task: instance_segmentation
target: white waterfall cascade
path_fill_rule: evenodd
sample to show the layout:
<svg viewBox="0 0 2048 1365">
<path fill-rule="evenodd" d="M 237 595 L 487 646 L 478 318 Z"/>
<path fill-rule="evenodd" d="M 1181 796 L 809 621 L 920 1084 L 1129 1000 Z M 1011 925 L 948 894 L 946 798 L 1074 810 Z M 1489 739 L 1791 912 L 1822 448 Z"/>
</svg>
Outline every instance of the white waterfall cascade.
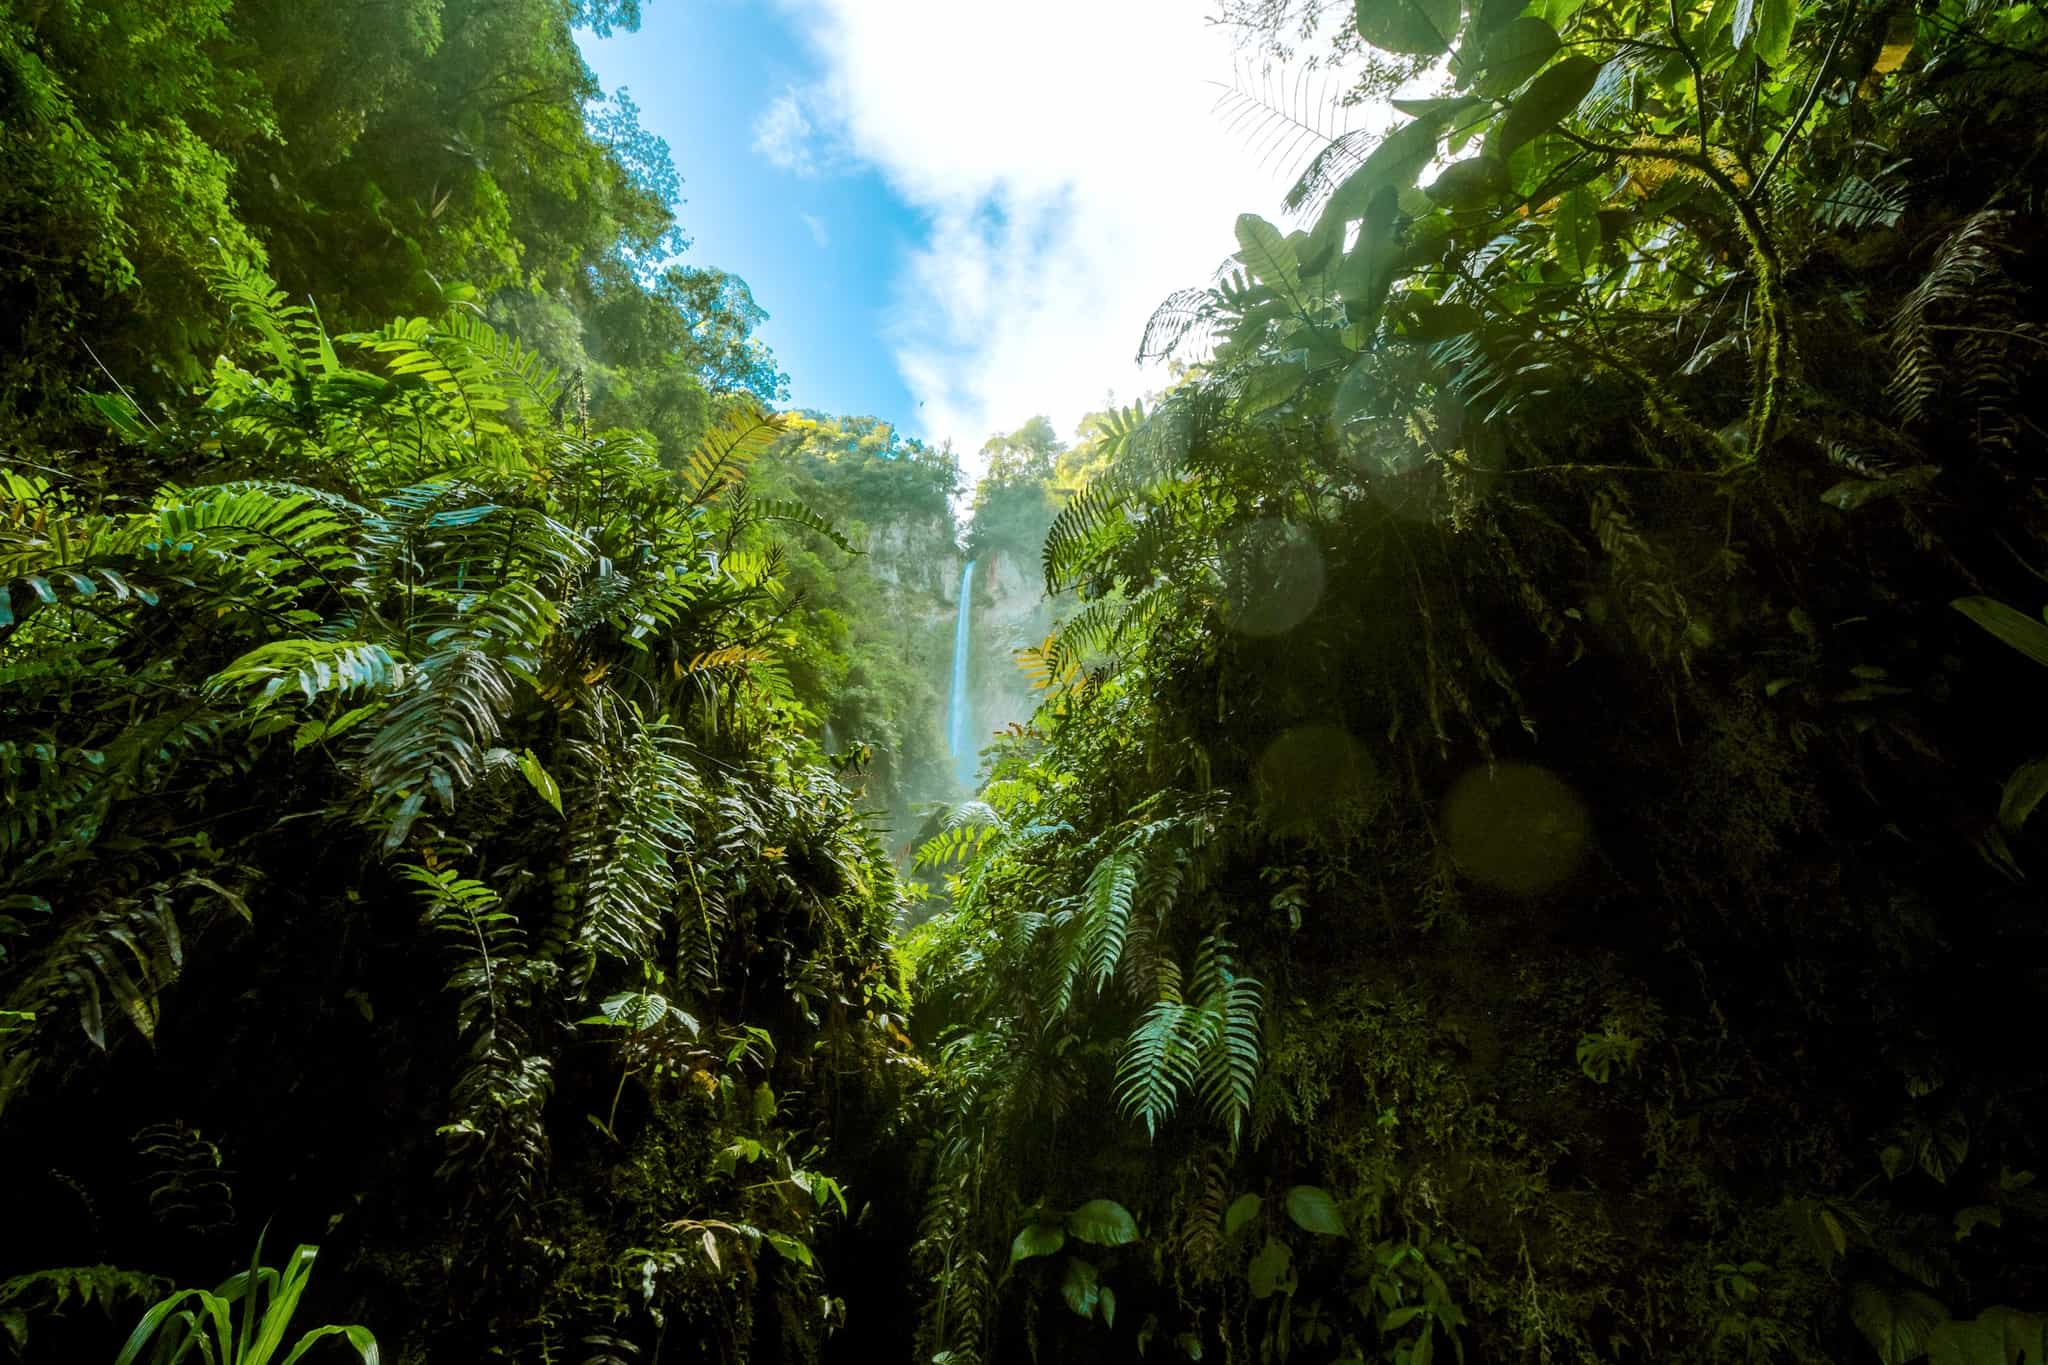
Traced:
<svg viewBox="0 0 2048 1365">
<path fill-rule="evenodd" d="M 958 597 L 948 722 L 948 745 L 956 770 L 963 781 L 971 781 L 975 752 L 969 741 L 968 663 L 970 643 L 971 597 L 975 561 L 968 559 L 963 568 Z"/>
</svg>

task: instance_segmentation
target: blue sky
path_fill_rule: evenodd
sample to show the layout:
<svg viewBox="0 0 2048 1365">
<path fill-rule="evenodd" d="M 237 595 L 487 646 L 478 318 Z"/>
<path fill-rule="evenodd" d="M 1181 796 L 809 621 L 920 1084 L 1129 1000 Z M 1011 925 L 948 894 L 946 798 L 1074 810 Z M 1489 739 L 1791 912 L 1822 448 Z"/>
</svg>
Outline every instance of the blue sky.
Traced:
<svg viewBox="0 0 2048 1365">
<path fill-rule="evenodd" d="M 950 438 L 972 472 L 981 441 L 1045 412 L 1065 434 L 1110 397 L 1127 404 L 1163 379 L 1132 358 L 1150 311 L 1174 289 L 1204 283 L 1234 247 L 1233 222 L 1242 210 L 1273 215 L 1292 167 L 1268 165 L 1214 113 L 1219 95 L 1240 76 L 1230 34 L 1208 23 L 1209 0 L 1038 0 L 1026 7 L 975 0 L 648 0 L 641 29 L 583 46 L 606 90 L 628 88 L 648 129 L 668 141 L 685 185 L 680 221 L 695 241 L 689 259 L 742 275 L 772 317 L 763 334 L 792 378 L 792 402 L 833 412 L 873 414 L 936 443 Z"/>
<path fill-rule="evenodd" d="M 922 231 L 919 216 L 871 169 L 849 165 L 830 175 L 800 175 L 775 167 L 753 149 L 754 126 L 776 93 L 807 77 L 813 65 L 779 15 L 765 5 L 734 0 L 656 0 L 645 8 L 641 30 L 601 40 L 583 34 L 582 51 L 608 92 L 625 87 L 640 106 L 642 124 L 668 141 L 685 185 L 680 221 L 694 243 L 686 259 L 744 277 L 770 318 L 761 333 L 792 380 L 792 405 L 903 422 L 916 406 L 891 354 L 879 342 L 888 312 L 891 284 Z"/>
</svg>

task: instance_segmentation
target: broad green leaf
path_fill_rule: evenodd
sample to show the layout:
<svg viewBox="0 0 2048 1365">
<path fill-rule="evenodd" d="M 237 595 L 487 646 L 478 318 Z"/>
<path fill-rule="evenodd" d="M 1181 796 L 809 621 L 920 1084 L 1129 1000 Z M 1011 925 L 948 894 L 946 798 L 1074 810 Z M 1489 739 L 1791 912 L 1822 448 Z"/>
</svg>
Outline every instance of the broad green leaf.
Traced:
<svg viewBox="0 0 2048 1365">
<path fill-rule="evenodd" d="M 97 393 L 87 393 L 82 395 L 87 406 L 112 428 L 127 438 L 138 441 L 146 439 L 149 434 L 140 411 L 126 395 Z"/>
<path fill-rule="evenodd" d="M 1239 254 L 1254 277 L 1291 303 L 1297 302 L 1300 294 L 1300 269 L 1295 250 L 1279 230 L 1257 214 L 1247 213 L 1239 216 L 1236 225 L 1236 235 L 1240 248 Z"/>
<path fill-rule="evenodd" d="M 1223 1235 L 1227 1238 L 1232 1236 L 1254 1218 L 1258 1214 L 1263 1202 L 1260 1196 L 1248 1193 L 1238 1197 L 1228 1207 L 1223 1215 L 1222 1226 Z"/>
<path fill-rule="evenodd" d="M 2048 626 L 2001 602 L 1982 596 L 1969 596 L 1952 600 L 1952 606 L 2008 645 L 2044 667 L 2048 667 Z"/>
<path fill-rule="evenodd" d="M 1100 1297 L 1100 1287 L 1097 1269 L 1090 1263 L 1070 1256 L 1062 1285 L 1062 1293 L 1070 1309 L 1079 1316 L 1086 1318 L 1093 1315 Z"/>
<path fill-rule="evenodd" d="M 1286 1191 L 1285 1206 L 1290 1219 L 1298 1226 L 1309 1232 L 1326 1236 L 1346 1236 L 1345 1225 L 1333 1199 L 1325 1190 L 1315 1186 L 1297 1185 Z"/>
<path fill-rule="evenodd" d="M 1509 160 L 1510 177 L 1517 193 L 1528 200 L 1531 208 L 1539 207 L 1568 186 L 1560 181 L 1560 173 L 1578 154 L 1578 149 L 1566 138 L 1555 133 L 1547 133 L 1516 149 Z"/>
<path fill-rule="evenodd" d="M 2008 779 L 2003 788 L 1998 814 L 1999 823 L 2010 832 L 2018 832 L 2041 802 L 2048 797 L 2048 756 L 2021 765 Z"/>
<path fill-rule="evenodd" d="M 1104 1325 L 1113 1329 L 1116 1313 L 1116 1296 L 1111 1286 L 1103 1285 L 1099 1289 L 1099 1306 Z"/>
<path fill-rule="evenodd" d="M 1527 0 L 1482 0 L 1474 7 L 1473 32 L 1478 35 L 1491 35 L 1523 14 L 1528 7 Z"/>
<path fill-rule="evenodd" d="M 1978 1204 L 1963 1208 L 1954 1215 L 1954 1240 L 1958 1242 L 1965 1241 L 1979 1226 L 2000 1227 L 2004 1224 L 2002 1211 L 1995 1205 Z"/>
<path fill-rule="evenodd" d="M 1140 1236 L 1134 1218 L 1120 1203 L 1106 1199 L 1097 1199 L 1086 1202 L 1067 1216 L 1066 1225 L 1068 1232 L 1079 1240 L 1101 1246 L 1118 1246 L 1137 1241 Z"/>
<path fill-rule="evenodd" d="M 380 1365 L 380 1353 L 375 1337 L 366 1327 L 352 1324 L 346 1325 L 331 1324 L 306 1332 L 279 1365 L 293 1365 L 319 1340 L 336 1335 L 343 1335 L 365 1365 Z"/>
<path fill-rule="evenodd" d="M 1392 99 L 1388 102 L 1395 110 L 1416 119 L 1438 117 L 1449 119 L 1485 103 L 1484 99 L 1471 95 L 1415 99 Z"/>
<path fill-rule="evenodd" d="M 1515 101 L 1488 141 L 1488 153 L 1503 159 L 1519 147 L 1552 128 L 1577 107 L 1598 78 L 1604 62 L 1582 54 L 1572 54 L 1541 73 Z"/>
<path fill-rule="evenodd" d="M 1018 1233 L 1012 1244 L 1009 1263 L 1015 1265 L 1023 1260 L 1055 1254 L 1063 1248 L 1067 1239 L 1066 1231 L 1056 1223 L 1033 1222 Z"/>
<path fill-rule="evenodd" d="M 1458 29 L 1461 11 L 1461 0 L 1356 0 L 1355 17 L 1360 36 L 1373 46 L 1385 52 L 1410 55 L 1437 55 L 1448 51 Z"/>
<path fill-rule="evenodd" d="M 2008 1365 L 2002 1332 L 1982 1321 L 1951 1321 L 1940 1323 L 1929 1335 L 1927 1345 L 1930 1365 Z"/>
<path fill-rule="evenodd" d="M 1926 1126 L 1919 1134 L 1918 1162 L 1922 1170 L 1938 1182 L 1945 1184 L 1966 1159 L 1969 1148 L 1969 1132 L 1961 1118 L 1951 1113 L 1939 1121 Z"/>
<path fill-rule="evenodd" d="M 1453 116 L 1456 104 L 1436 108 L 1393 131 L 1376 146 L 1363 163 L 1335 189 L 1322 216 L 1347 221 L 1364 218 L 1379 192 L 1411 187 L 1423 169 L 1434 159 L 1442 131 Z"/>
<path fill-rule="evenodd" d="M 1824 504 L 1846 511 L 1853 511 L 1866 504 L 1907 493 L 1924 487 L 1941 473 L 1940 466 L 1916 465 L 1891 475 L 1875 479 L 1851 479 L 1838 482 L 1822 493 L 1821 500 Z"/>
<path fill-rule="evenodd" d="M 528 747 L 518 760 L 520 771 L 537 794 L 560 815 L 564 812 L 558 784 L 542 765 L 532 749 Z"/>
<path fill-rule="evenodd" d="M 1882 1365 L 1906 1365 L 1926 1352 L 1933 1330 L 1950 1316 L 1941 1302 L 1919 1290 L 1860 1282 L 1851 1289 L 1850 1310 L 1851 1320 L 1874 1348 Z"/>
<path fill-rule="evenodd" d="M 1582 276 L 1590 272 L 1596 263 L 1601 236 L 1597 202 L 1591 191 L 1582 187 L 1572 189 L 1561 196 L 1552 218 L 1552 253 L 1567 272 Z"/>
<path fill-rule="evenodd" d="M 1586 0 L 1537 0 L 1533 7 L 1534 12 L 1561 31 L 1567 20 L 1583 6 Z"/>
<path fill-rule="evenodd" d="M 1270 410 L 1288 401 L 1304 386 L 1308 376 L 1305 366 L 1298 362 L 1290 361 L 1277 364 L 1262 365 L 1244 376 L 1239 395 L 1239 411 L 1242 416 L 1251 417 Z"/>
<path fill-rule="evenodd" d="M 808 1245 L 800 1239 L 791 1235 L 767 1229 L 763 1235 L 768 1244 L 784 1259 L 808 1267 L 815 1264 L 813 1255 Z"/>
<path fill-rule="evenodd" d="M 1487 40 L 1481 56 L 1480 78 L 1476 87 L 1483 96 L 1502 96 L 1511 92 L 1541 68 L 1560 47 L 1557 31 L 1542 18 L 1524 15 Z"/>
<path fill-rule="evenodd" d="M 1445 168 L 1424 190 L 1431 200 L 1454 209 L 1477 208 L 1511 189 L 1506 164 L 1489 155 L 1479 155 L 1455 162 Z"/>
<path fill-rule="evenodd" d="M 1254 1299 L 1264 1299 L 1286 1286 L 1289 1279 L 1292 1254 L 1286 1243 L 1270 1236 L 1246 1269 L 1249 1286 Z"/>
<path fill-rule="evenodd" d="M 1753 52 L 1773 68 L 1783 64 L 1789 54 L 1796 13 L 1795 0 L 1758 0 Z"/>
</svg>

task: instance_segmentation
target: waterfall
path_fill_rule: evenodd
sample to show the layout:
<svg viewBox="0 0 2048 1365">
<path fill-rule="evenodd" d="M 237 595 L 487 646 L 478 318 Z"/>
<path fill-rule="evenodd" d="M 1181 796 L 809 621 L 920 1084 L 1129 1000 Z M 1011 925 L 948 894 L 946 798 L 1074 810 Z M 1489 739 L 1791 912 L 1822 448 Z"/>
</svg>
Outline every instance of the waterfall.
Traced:
<svg viewBox="0 0 2048 1365">
<path fill-rule="evenodd" d="M 974 751 L 969 744 L 968 662 L 970 641 L 971 592 L 975 561 L 969 559 L 963 567 L 958 596 L 948 727 L 949 750 L 955 761 L 955 766 L 963 781 L 971 780 Z"/>
</svg>

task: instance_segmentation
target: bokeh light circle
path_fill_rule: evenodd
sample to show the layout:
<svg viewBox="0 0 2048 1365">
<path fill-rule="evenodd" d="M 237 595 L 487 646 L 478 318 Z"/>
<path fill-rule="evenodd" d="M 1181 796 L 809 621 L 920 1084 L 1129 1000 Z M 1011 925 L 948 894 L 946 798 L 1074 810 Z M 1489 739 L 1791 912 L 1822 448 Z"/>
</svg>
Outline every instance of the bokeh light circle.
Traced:
<svg viewBox="0 0 2048 1365">
<path fill-rule="evenodd" d="M 1461 868 L 1479 882 L 1516 895 L 1534 895 L 1560 884 L 1580 867 L 1590 842 L 1591 822 L 1585 804 L 1569 784 L 1543 767 L 1525 763 L 1503 763 L 1470 771 L 1451 788 L 1442 805 L 1442 824 L 1447 845 Z"/>
<path fill-rule="evenodd" d="M 1221 555 L 1226 600 L 1224 622 L 1232 630 L 1255 637 L 1274 637 L 1294 629 L 1312 613 L 1323 595 L 1327 576 L 1322 553 L 1308 529 L 1276 518 L 1263 518 L 1236 529 L 1225 538 Z"/>
</svg>

